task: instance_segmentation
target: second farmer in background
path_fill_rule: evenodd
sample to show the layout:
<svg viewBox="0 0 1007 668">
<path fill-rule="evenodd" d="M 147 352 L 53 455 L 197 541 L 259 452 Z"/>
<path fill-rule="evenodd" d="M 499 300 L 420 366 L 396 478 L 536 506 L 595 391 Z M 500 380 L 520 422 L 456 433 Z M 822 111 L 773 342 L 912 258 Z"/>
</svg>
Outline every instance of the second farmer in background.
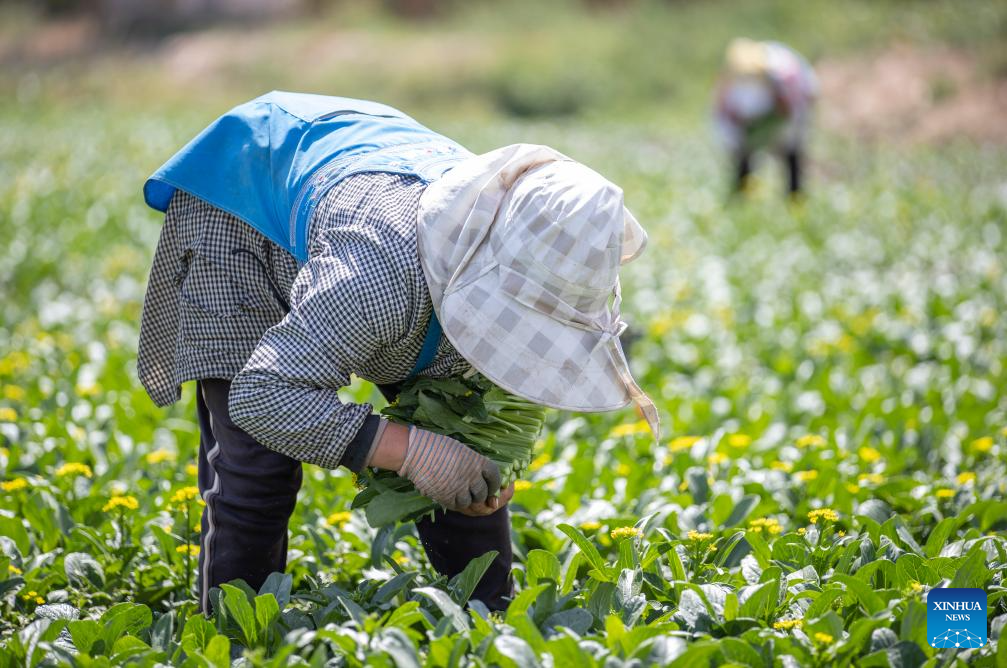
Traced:
<svg viewBox="0 0 1007 668">
<path fill-rule="evenodd" d="M 753 156 L 764 149 L 776 154 L 786 163 L 789 193 L 793 196 L 801 192 L 804 148 L 811 120 L 811 114 L 818 87 L 814 71 L 803 57 L 783 44 L 738 38 L 728 46 L 724 70 L 717 88 L 714 118 L 718 135 L 730 154 L 735 169 L 734 192 L 744 191 L 752 168 Z"/>
</svg>

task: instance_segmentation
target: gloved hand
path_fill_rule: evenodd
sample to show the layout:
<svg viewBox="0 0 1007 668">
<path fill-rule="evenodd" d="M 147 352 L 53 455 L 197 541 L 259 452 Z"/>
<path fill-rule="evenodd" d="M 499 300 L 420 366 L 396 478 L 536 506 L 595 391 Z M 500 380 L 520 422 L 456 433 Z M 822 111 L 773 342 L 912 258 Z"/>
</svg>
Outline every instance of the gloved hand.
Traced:
<svg viewBox="0 0 1007 668">
<path fill-rule="evenodd" d="M 494 462 L 458 441 L 449 437 L 411 426 L 405 458 L 398 474 L 410 480 L 422 494 L 436 501 L 450 510 L 462 510 L 476 503 L 482 503 L 499 493 L 501 482 L 501 475 L 498 467 Z"/>
</svg>

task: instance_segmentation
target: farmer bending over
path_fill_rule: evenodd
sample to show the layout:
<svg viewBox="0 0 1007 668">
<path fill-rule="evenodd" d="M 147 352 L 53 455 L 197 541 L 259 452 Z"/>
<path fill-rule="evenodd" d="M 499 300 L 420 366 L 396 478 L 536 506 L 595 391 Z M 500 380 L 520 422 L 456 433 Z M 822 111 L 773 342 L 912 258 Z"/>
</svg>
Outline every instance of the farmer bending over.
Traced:
<svg viewBox="0 0 1007 668">
<path fill-rule="evenodd" d="M 270 572 L 285 570 L 288 523 L 302 479 L 302 462 L 359 472 L 366 466 L 394 470 L 447 509 L 417 523 L 418 535 L 434 569 L 450 577 L 490 549 L 500 553 L 473 594 L 493 609 L 503 609 L 510 594 L 511 544 L 507 505 L 514 488 L 501 489 L 497 465 L 454 439 L 385 421 L 367 404 L 342 403 L 337 395 L 353 374 L 376 383 L 390 400 L 402 382 L 415 375 L 446 377 L 477 371 L 502 388 L 540 404 L 576 411 L 611 411 L 634 401 L 657 429 L 655 408 L 631 377 L 620 346 L 618 267 L 641 253 L 647 236 L 624 207 L 622 191 L 588 168 L 544 146 L 517 144 L 477 156 L 387 105 L 343 98 L 274 92 L 237 107 L 215 121 L 160 168 L 144 185 L 145 202 L 166 214 L 147 289 L 140 332 L 138 371 L 143 385 L 158 406 L 178 401 L 181 382 L 196 380 L 200 442 L 198 481 L 203 500 L 199 587 L 205 612 L 209 588 L 239 577 L 257 589 Z"/>
<path fill-rule="evenodd" d="M 725 68 L 718 86 L 714 118 L 718 134 L 733 160 L 735 168 L 734 191 L 744 191 L 751 171 L 753 155 L 764 148 L 775 153 L 787 164 L 789 194 L 796 195 L 802 190 L 802 168 L 804 149 L 814 101 L 817 94 L 817 82 L 813 69 L 800 55 L 784 45 L 774 42 L 760 42 L 742 38 L 733 41 L 727 51 Z"/>
</svg>

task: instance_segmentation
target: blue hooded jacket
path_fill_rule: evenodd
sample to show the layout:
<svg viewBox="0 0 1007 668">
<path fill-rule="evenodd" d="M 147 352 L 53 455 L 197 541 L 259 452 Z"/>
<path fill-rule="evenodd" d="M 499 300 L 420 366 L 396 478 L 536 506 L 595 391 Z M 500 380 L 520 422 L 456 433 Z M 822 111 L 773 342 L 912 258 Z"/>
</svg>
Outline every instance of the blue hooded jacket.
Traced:
<svg viewBox="0 0 1007 668">
<path fill-rule="evenodd" d="M 143 185 L 146 204 L 164 213 L 176 189 L 183 190 L 243 220 L 304 263 L 307 259 L 307 226 L 315 205 L 330 187 L 348 175 L 368 171 L 382 171 L 413 175 L 429 182 L 472 154 L 455 142 L 427 128 L 401 112 L 383 104 L 347 98 L 274 91 L 232 109 L 212 123 L 156 171 Z"/>
</svg>

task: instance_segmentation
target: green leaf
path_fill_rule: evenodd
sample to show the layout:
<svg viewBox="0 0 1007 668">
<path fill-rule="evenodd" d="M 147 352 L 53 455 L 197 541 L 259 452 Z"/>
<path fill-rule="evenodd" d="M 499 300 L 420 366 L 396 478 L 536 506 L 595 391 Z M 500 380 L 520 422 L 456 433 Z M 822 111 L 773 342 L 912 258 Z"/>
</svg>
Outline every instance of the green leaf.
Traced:
<svg viewBox="0 0 1007 668">
<path fill-rule="evenodd" d="M 713 641 L 699 641 L 691 643 L 686 650 L 678 656 L 669 664 L 670 668 L 694 668 L 698 666 L 703 666 L 712 665 L 712 657 L 719 651 L 720 647 L 719 642 Z"/>
<path fill-rule="evenodd" d="M 900 623 L 900 632 L 899 636 L 901 640 L 912 642 L 925 646 L 928 644 L 927 633 L 927 612 L 926 605 L 918 600 L 912 599 L 906 602 L 905 610 Z"/>
<path fill-rule="evenodd" d="M 400 628 L 393 627 L 382 630 L 377 645 L 379 649 L 389 655 L 397 668 L 420 668 L 421 662 L 415 646 L 407 634 Z"/>
<path fill-rule="evenodd" d="M 535 586 L 542 580 L 549 580 L 561 584 L 560 573 L 561 567 L 558 559 L 553 553 L 540 549 L 534 549 L 528 552 L 526 562 L 526 569 L 528 584 L 530 586 Z"/>
<path fill-rule="evenodd" d="M 889 505 L 880 499 L 869 499 L 860 504 L 855 511 L 857 515 L 865 516 L 880 525 L 884 523 L 893 516 L 894 513 Z"/>
<path fill-rule="evenodd" d="M 596 578 L 610 583 L 613 578 L 607 563 L 592 542 L 588 539 L 577 529 L 567 524 L 560 524 L 556 527 L 569 537 L 577 546 L 587 559 L 589 564 L 599 573 Z"/>
<path fill-rule="evenodd" d="M 17 517 L 0 514 L 0 536 L 4 536 L 13 540 L 21 554 L 26 555 L 30 553 L 31 549 L 31 541 L 21 518 Z"/>
<path fill-rule="evenodd" d="M 726 595 L 725 601 L 724 614 L 725 621 L 733 621 L 739 616 L 739 600 L 736 592 L 731 592 Z"/>
<path fill-rule="evenodd" d="M 93 645 L 100 639 L 103 626 L 96 621 L 92 620 L 81 620 L 68 622 L 68 629 L 70 633 L 75 647 L 83 654 L 91 654 Z"/>
<path fill-rule="evenodd" d="M 394 597 L 407 588 L 417 576 L 416 571 L 410 571 L 397 574 L 381 585 L 375 594 L 373 600 L 379 604 L 387 603 Z"/>
<path fill-rule="evenodd" d="M 780 587 L 779 581 L 774 579 L 751 587 L 746 587 L 747 596 L 740 605 L 739 617 L 766 620 L 777 605 Z"/>
<path fill-rule="evenodd" d="M 509 604 L 506 613 L 506 620 L 509 622 L 520 616 L 524 616 L 530 607 L 536 600 L 541 593 L 551 586 L 550 582 L 545 582 L 521 591 Z"/>
<path fill-rule="evenodd" d="M 280 611 L 279 605 L 275 597 L 271 594 L 263 594 L 256 597 L 254 601 L 255 616 L 258 635 L 261 638 L 266 638 L 272 624 L 279 617 Z"/>
<path fill-rule="evenodd" d="M 852 602 L 859 602 L 869 614 L 874 614 L 884 609 L 886 605 L 879 596 L 863 580 L 843 574 L 834 574 L 830 581 L 842 583 L 846 588 L 847 593 Z"/>
<path fill-rule="evenodd" d="M 833 602 L 844 595 L 844 590 L 837 585 L 829 585 L 818 594 L 805 612 L 805 619 L 812 619 L 820 617 L 828 612 L 831 608 Z"/>
<path fill-rule="evenodd" d="M 926 560 L 914 554 L 904 554 L 896 562 L 896 570 L 899 587 L 907 587 L 913 582 L 931 586 L 938 584 L 941 578 L 937 571 L 930 567 Z"/>
<path fill-rule="evenodd" d="M 726 637 L 720 640 L 720 648 L 721 652 L 728 661 L 733 663 L 756 668 L 767 664 L 762 657 L 748 642 L 736 638 Z"/>
<path fill-rule="evenodd" d="M 571 608 L 554 613 L 547 618 L 544 624 L 544 629 L 551 629 L 559 627 L 565 627 L 570 629 L 579 635 L 587 633 L 593 623 L 594 619 L 591 613 L 585 609 L 581 608 Z"/>
<path fill-rule="evenodd" d="M 272 594 L 275 598 L 281 611 L 286 607 L 290 600 L 292 585 L 292 577 L 289 573 L 272 572 L 267 578 L 257 594 Z"/>
<path fill-rule="evenodd" d="M 210 639 L 202 655 L 216 668 L 229 668 L 231 665 L 230 648 L 230 641 L 226 636 L 220 635 L 216 635 Z"/>
<path fill-rule="evenodd" d="M 100 591 L 105 585 L 105 574 L 100 564 L 89 554 L 78 552 L 74 552 L 66 555 L 64 559 L 64 568 L 66 576 L 71 586 L 79 588 L 86 588 L 90 585 Z"/>
<path fill-rule="evenodd" d="M 125 664 L 132 657 L 142 654 L 151 650 L 151 647 L 137 637 L 127 635 L 119 638 L 113 646 L 111 654 L 112 662 L 118 665 Z"/>
<path fill-rule="evenodd" d="M 520 638 L 512 635 L 499 635 L 493 642 L 493 646 L 500 654 L 513 662 L 519 668 L 538 668 L 540 664 L 537 659 L 534 652 L 529 644 Z"/>
<path fill-rule="evenodd" d="M 416 588 L 414 592 L 426 598 L 434 603 L 444 616 L 445 618 L 450 619 L 451 623 L 457 631 L 462 632 L 469 630 L 469 622 L 461 607 L 443 590 L 433 587 Z"/>
<path fill-rule="evenodd" d="M 686 472 L 685 476 L 688 488 L 694 500 L 698 505 L 706 502 L 709 496 L 709 474 L 705 468 L 699 467 L 690 467 Z"/>
<path fill-rule="evenodd" d="M 206 647 L 209 641 L 217 634 L 214 625 L 201 614 L 195 613 L 188 618 L 185 625 L 182 633 L 181 642 L 183 649 L 190 654 L 194 654 L 202 652 Z"/>
<path fill-rule="evenodd" d="M 491 550 L 469 561 L 464 570 L 453 578 L 449 584 L 453 600 L 460 605 L 468 601 L 475 589 L 498 554 L 496 550 Z"/>
<path fill-rule="evenodd" d="M 954 517 L 949 517 L 940 521 L 934 528 L 928 537 L 925 546 L 925 554 L 929 557 L 935 557 L 939 555 L 941 550 L 957 527 L 960 520 Z"/>
<path fill-rule="evenodd" d="M 154 623 L 151 629 L 150 636 L 150 644 L 153 649 L 169 652 L 176 646 L 173 639 L 174 633 L 176 615 L 176 611 L 171 611 L 160 616 Z"/>
<path fill-rule="evenodd" d="M 990 572 L 986 565 L 986 557 L 981 547 L 977 546 L 972 549 L 958 569 L 948 588 L 984 588 L 990 576 Z"/>
<path fill-rule="evenodd" d="M 225 613 L 228 619 L 232 620 L 237 624 L 241 634 L 242 643 L 247 647 L 255 647 L 258 637 L 254 610 L 249 602 L 246 592 L 234 585 L 225 583 L 220 585 L 222 591 L 221 602 L 222 609 Z"/>
<path fill-rule="evenodd" d="M 100 620 L 104 625 L 102 633 L 102 639 L 107 650 L 112 648 L 117 640 L 124 635 L 136 635 L 141 631 L 149 627 L 152 622 L 152 613 L 147 606 L 127 602 L 115 605 L 107 610 L 102 616 Z"/>
<path fill-rule="evenodd" d="M 735 503 L 730 514 L 723 523 L 723 526 L 728 528 L 741 525 L 748 517 L 761 500 L 761 496 L 754 494 L 744 495 L 736 504 Z"/>
<path fill-rule="evenodd" d="M 611 612 L 613 600 L 615 596 L 616 589 L 616 585 L 611 582 L 596 581 L 595 586 L 588 599 L 588 609 L 595 619 L 601 621 Z"/>
</svg>

